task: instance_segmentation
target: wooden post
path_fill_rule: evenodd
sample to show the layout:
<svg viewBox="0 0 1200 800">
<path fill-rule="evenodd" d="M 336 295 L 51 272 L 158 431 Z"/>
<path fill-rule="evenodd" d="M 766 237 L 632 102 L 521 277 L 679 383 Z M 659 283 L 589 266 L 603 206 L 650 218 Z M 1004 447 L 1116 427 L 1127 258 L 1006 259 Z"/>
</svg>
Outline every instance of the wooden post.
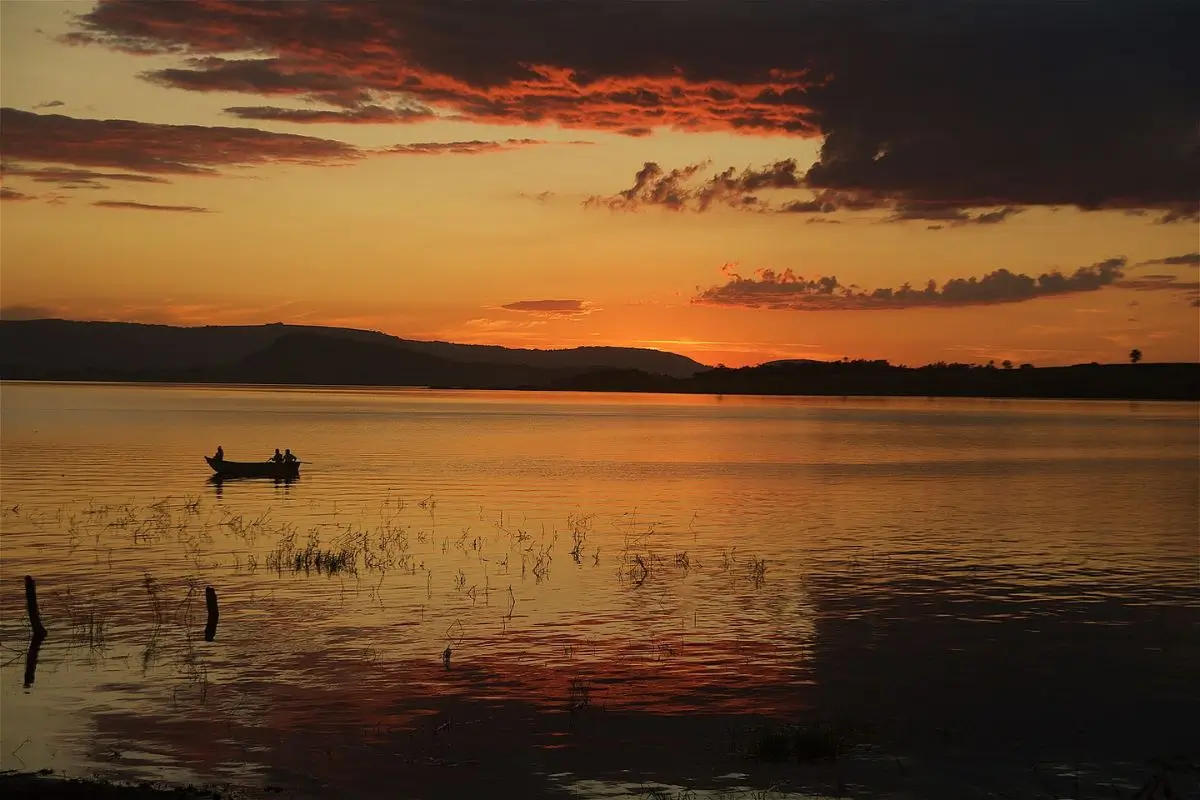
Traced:
<svg viewBox="0 0 1200 800">
<path fill-rule="evenodd" d="M 210 642 L 214 640 L 219 617 L 218 603 L 216 593 L 213 587 L 209 586 L 205 589 L 207 612 L 207 621 L 205 629 L 205 640 Z"/>
<path fill-rule="evenodd" d="M 24 579 L 25 581 L 25 590 L 28 614 L 35 638 L 42 639 L 47 635 L 47 631 L 41 621 L 38 606 L 36 592 L 36 585 L 32 576 L 26 575 Z"/>
</svg>

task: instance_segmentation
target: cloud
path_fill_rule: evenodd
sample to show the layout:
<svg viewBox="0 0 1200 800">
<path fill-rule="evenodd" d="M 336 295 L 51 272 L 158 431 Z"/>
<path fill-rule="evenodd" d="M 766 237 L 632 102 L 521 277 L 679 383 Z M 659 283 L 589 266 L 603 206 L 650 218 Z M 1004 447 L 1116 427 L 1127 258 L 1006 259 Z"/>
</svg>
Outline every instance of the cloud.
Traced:
<svg viewBox="0 0 1200 800">
<path fill-rule="evenodd" d="M 1161 265 L 1168 266 L 1179 266 L 1200 267 L 1200 252 L 1189 253 L 1147 260 L 1138 263 L 1137 266 Z"/>
<path fill-rule="evenodd" d="M 211 213 L 210 209 L 194 206 L 150 204 L 132 201 L 100 201 L 92 203 L 92 205 L 105 208 L 151 211 L 198 213 Z"/>
<path fill-rule="evenodd" d="M 1172 208 L 1155 220 L 1155 224 L 1172 224 L 1182 222 L 1193 222 L 1200 221 L 1200 204 L 1187 204 L 1183 203 Z"/>
<path fill-rule="evenodd" d="M 393 154 L 481 154 L 546 144 L 542 139 L 510 139 L 498 141 L 425 142 L 365 150 L 340 141 L 301 135 L 269 132 L 253 128 L 155 124 L 125 120 L 84 119 L 52 114 L 42 115 L 4 107 L 0 112 L 0 153 L 6 160 L 2 168 L 5 175 L 23 176 L 36 181 L 59 183 L 60 188 L 106 188 L 102 181 L 168 183 L 164 175 L 216 176 L 231 169 L 279 164 L 322 165 L 345 165 L 370 156 Z M 27 167 L 18 162 L 40 162 L 68 165 L 72 168 Z M 118 168 L 132 173 L 100 172 L 92 168 Z"/>
<path fill-rule="evenodd" d="M 66 105 L 62 100 L 53 100 L 51 101 L 35 104 L 32 108 L 39 109 L 59 107 Z"/>
<path fill-rule="evenodd" d="M 948 6 L 938 0 L 897 0 L 882 8 L 873 0 L 766 0 L 754 3 L 617 3 L 601 0 L 555 3 L 498 2 L 464 5 L 427 0 L 387 3 L 146 3 L 133 0 L 99 0 L 65 39 L 132 52 L 177 55 L 179 66 L 145 73 L 146 80 L 182 90 L 293 98 L 341 109 L 416 103 L 472 123 L 545 124 L 639 136 L 657 129 L 730 132 L 745 135 L 824 136 L 819 160 L 804 176 L 813 190 L 878 193 L 902 203 L 937 203 L 959 208 L 1074 206 L 1084 209 L 1154 209 L 1163 223 L 1197 218 L 1200 159 L 1194 112 L 1197 100 L 1190 57 L 1191 34 L 1200 24 L 1200 7 L 1189 1 L 1016 4 L 986 1 Z"/>
<path fill-rule="evenodd" d="M 6 187 L 0 187 L 0 200 L 9 201 L 26 201 L 35 199 L 34 196 Z"/>
<path fill-rule="evenodd" d="M 249 120 L 311 124 L 321 123 L 364 124 L 385 124 L 425 122 L 435 118 L 435 114 L 427 107 L 390 107 L 379 105 L 362 105 L 348 109 L 297 109 L 268 106 L 243 106 L 226 108 L 225 112 L 236 117 Z"/>
<path fill-rule="evenodd" d="M 67 168 L 31 167 L 14 163 L 2 163 L 0 167 L 0 173 L 4 176 L 14 176 L 26 178 L 35 182 L 56 184 L 61 188 L 91 188 L 102 189 L 109 188 L 101 181 L 166 184 L 168 180 L 159 176 L 131 173 L 116 173 Z"/>
<path fill-rule="evenodd" d="M 1115 284 L 1117 287 L 1141 291 L 1150 290 L 1177 290 L 1190 292 L 1200 290 L 1200 281 L 1180 281 L 1176 275 L 1168 274 L 1150 274 L 1120 281 Z"/>
<path fill-rule="evenodd" d="M 583 201 L 583 207 L 630 211 L 656 206 L 675 211 L 706 212 L 719 205 L 762 213 L 813 215 L 826 215 L 841 211 L 892 210 L 884 222 L 931 221 L 941 223 L 932 227 L 998 224 L 1021 212 L 1023 208 L 1008 206 L 986 210 L 964 208 L 955 203 L 929 202 L 910 202 L 878 192 L 819 189 L 807 192 L 808 198 L 776 201 L 763 197 L 763 192 L 805 189 L 808 182 L 793 159 L 785 159 L 760 168 L 749 166 L 739 172 L 733 166 L 708 176 L 709 161 L 700 162 L 667 171 L 656 162 L 645 162 L 630 187 L 611 196 L 593 195 Z"/>
<path fill-rule="evenodd" d="M 591 313 L 594 309 L 585 301 L 574 299 L 565 299 L 561 300 L 524 300 L 506 304 L 500 307 L 505 310 L 530 313 L 549 316 L 581 316 Z"/>
<path fill-rule="evenodd" d="M 510 150 L 533 146 L 548 144 L 546 140 L 528 139 L 509 139 L 500 141 L 482 141 L 478 140 L 450 142 L 429 142 L 402 144 L 384 148 L 375 152 L 395 154 L 426 155 L 454 154 L 461 155 L 473 155 Z"/>
<path fill-rule="evenodd" d="M 730 278 L 726 283 L 702 290 L 691 302 L 701 304 L 796 310 L 894 310 L 928 307 L 959 307 L 1021 302 L 1049 296 L 1056 296 L 1092 291 L 1114 284 L 1124 276 L 1125 258 L 1117 257 L 1079 268 L 1068 276 L 1056 270 L 1034 277 L 1000 268 L 979 278 L 953 278 L 940 287 L 932 279 L 920 290 L 907 283 L 898 288 L 881 288 L 868 292 L 857 287 L 844 285 L 834 276 L 806 279 L 789 269 L 782 272 L 769 269 L 757 270 L 751 278 L 741 276 L 733 265 L 726 265 L 722 271 Z"/>
<path fill-rule="evenodd" d="M 940 228 L 944 225 L 953 226 L 998 224 L 1017 214 L 1021 213 L 1023 209 L 1012 206 L 1007 206 L 990 211 L 972 214 L 962 208 L 939 204 L 901 204 L 896 207 L 895 212 L 884 222 L 901 222 L 915 220 L 934 221 L 942 224 L 934 227 Z"/>
<path fill-rule="evenodd" d="M 51 318 L 55 317 L 56 310 L 48 307 L 20 304 L 7 305 L 0 308 L 0 319 L 7 320 L 27 320 Z"/>
<path fill-rule="evenodd" d="M 707 165 L 703 163 L 691 165 L 666 172 L 655 162 L 646 162 L 635 176 L 633 186 L 610 197 L 592 196 L 584 201 L 583 206 L 594 208 L 607 207 L 614 210 L 635 210 L 647 205 L 660 206 L 679 211 L 684 209 L 695 200 L 697 189 L 687 185 L 693 176 Z"/>
<path fill-rule="evenodd" d="M 124 169 L 156 175 L 214 175 L 222 168 L 280 164 L 320 164 L 345 163 L 361 156 L 361 151 L 343 142 L 293 134 L 274 133 L 252 128 L 213 127 L 148 123 L 125 120 L 83 119 L 54 114 L 41 115 L 4 107 L 0 112 L 0 155 L 14 160 Z"/>
<path fill-rule="evenodd" d="M 631 211 L 647 206 L 661 206 L 678 211 L 684 210 L 707 211 L 717 204 L 740 208 L 765 208 L 755 193 L 767 190 L 799 188 L 802 184 L 795 159 L 785 159 L 759 169 L 747 167 L 740 172 L 731 167 L 697 183 L 693 182 L 697 175 L 709 166 L 709 162 L 702 162 L 665 172 L 657 162 L 646 162 L 636 175 L 632 186 L 612 196 L 593 195 L 584 201 L 584 207 Z"/>
</svg>

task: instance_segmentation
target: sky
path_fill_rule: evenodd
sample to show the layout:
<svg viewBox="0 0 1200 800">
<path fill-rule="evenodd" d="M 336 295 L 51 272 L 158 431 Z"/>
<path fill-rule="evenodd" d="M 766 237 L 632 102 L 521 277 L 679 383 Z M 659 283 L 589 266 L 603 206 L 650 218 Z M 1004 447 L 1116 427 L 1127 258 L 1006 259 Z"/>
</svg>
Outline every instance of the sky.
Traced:
<svg viewBox="0 0 1200 800">
<path fill-rule="evenodd" d="M 1189 38 L 1200 26 L 1200 7 L 1184 0 L 1064 2 L 913 0 L 619 0 L 318 2 L 0 0 L 0 317 L 120 320 L 190 325 L 284 322 L 366 328 L 410 338 L 544 348 L 609 345 L 658 348 L 733 367 L 784 358 L 881 358 L 912 365 L 939 361 L 1056 364 L 1123 361 L 1138 347 L 1148 362 L 1200 360 L 1200 95 Z"/>
</svg>

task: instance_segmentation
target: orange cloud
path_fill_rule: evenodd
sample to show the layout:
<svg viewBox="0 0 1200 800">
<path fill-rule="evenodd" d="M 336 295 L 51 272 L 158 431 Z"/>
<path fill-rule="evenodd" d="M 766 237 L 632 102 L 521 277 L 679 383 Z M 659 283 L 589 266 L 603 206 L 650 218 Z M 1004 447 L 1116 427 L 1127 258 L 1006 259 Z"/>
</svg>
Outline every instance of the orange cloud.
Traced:
<svg viewBox="0 0 1200 800">
<path fill-rule="evenodd" d="M 570 299 L 565 300 L 530 300 L 518 301 L 500 306 L 505 310 L 553 316 L 581 316 L 591 313 L 594 309 L 585 301 Z"/>
</svg>

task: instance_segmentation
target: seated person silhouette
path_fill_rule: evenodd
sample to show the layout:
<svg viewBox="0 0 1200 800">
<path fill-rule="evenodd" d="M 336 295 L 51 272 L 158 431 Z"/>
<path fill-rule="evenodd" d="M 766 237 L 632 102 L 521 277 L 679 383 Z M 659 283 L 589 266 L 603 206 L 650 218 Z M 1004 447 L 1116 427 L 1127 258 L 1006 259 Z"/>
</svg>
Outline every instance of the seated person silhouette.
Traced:
<svg viewBox="0 0 1200 800">
<path fill-rule="evenodd" d="M 283 461 L 289 464 L 294 463 L 298 461 L 297 457 L 289 450 L 291 449 L 286 449 L 283 457 Z"/>
<path fill-rule="evenodd" d="M 276 463 L 282 463 L 284 459 L 278 448 L 276 448 L 274 454 L 269 461 Z"/>
<path fill-rule="evenodd" d="M 219 461 L 223 461 L 224 459 L 223 447 L 219 445 L 214 456 L 214 460 Z"/>
</svg>

